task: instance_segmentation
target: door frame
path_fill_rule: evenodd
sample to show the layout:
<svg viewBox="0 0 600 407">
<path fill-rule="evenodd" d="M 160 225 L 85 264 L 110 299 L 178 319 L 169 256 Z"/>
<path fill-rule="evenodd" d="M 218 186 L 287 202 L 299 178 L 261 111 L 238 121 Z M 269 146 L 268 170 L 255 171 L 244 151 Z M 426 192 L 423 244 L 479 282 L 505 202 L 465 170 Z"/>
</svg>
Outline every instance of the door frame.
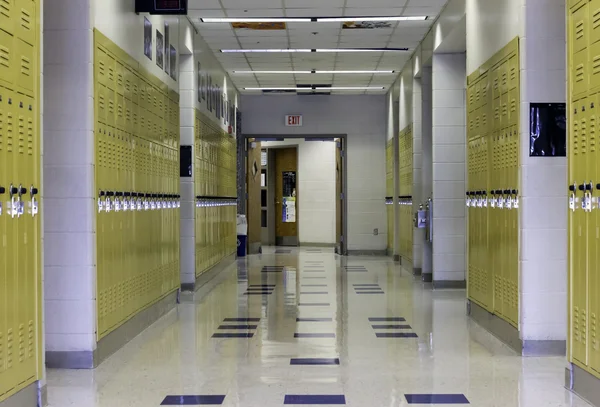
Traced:
<svg viewBox="0 0 600 407">
<path fill-rule="evenodd" d="M 342 255 L 347 255 L 348 251 L 348 159 L 347 155 L 348 147 L 348 139 L 347 134 L 243 134 L 243 136 L 246 140 L 251 139 L 255 139 L 258 141 L 282 141 L 285 139 L 334 139 L 338 138 L 342 140 L 342 162 L 343 166 L 342 187 L 343 200 L 342 205 L 342 239 L 341 246 L 338 253 Z"/>
</svg>

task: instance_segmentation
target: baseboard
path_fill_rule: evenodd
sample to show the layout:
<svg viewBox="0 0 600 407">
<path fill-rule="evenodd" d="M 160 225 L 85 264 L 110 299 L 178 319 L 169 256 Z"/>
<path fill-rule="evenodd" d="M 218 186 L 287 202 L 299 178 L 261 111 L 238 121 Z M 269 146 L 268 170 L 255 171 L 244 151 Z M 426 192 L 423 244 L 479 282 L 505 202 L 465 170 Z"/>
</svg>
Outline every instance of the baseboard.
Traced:
<svg viewBox="0 0 600 407">
<path fill-rule="evenodd" d="M 38 405 L 39 399 L 39 393 L 41 389 L 39 389 L 39 382 L 36 381 L 3 401 L 0 401 L 0 407 L 41 407 Z"/>
<path fill-rule="evenodd" d="M 466 281 L 464 280 L 460 281 L 452 280 L 437 280 L 439 281 L 434 280 L 433 283 L 433 288 L 436 289 L 466 289 Z"/>
<path fill-rule="evenodd" d="M 391 256 L 389 257 L 395 256 L 394 253 L 393 249 L 389 248 L 388 248 L 384 251 L 386 252 L 386 256 Z"/>
<path fill-rule="evenodd" d="M 565 374 L 565 387 L 595 406 L 600 406 L 600 379 L 591 374 L 579 367 L 573 364 L 569 364 L 571 369 L 567 368 Z"/>
<path fill-rule="evenodd" d="M 236 261 L 237 252 L 232 254 L 224 258 L 218 263 L 196 277 L 195 282 L 181 285 L 182 292 L 194 292 L 207 283 L 211 280 L 222 271 L 227 268 Z"/>
<path fill-rule="evenodd" d="M 94 369 L 109 357 L 120 349 L 143 331 L 175 307 L 178 300 L 179 290 L 170 293 L 154 304 L 145 309 L 134 316 L 118 328 L 100 340 L 97 344 L 97 348 L 93 351 L 79 351 L 75 352 L 61 351 L 46 351 L 46 365 L 48 368 L 67 369 Z"/>
<path fill-rule="evenodd" d="M 566 356 L 566 341 L 558 340 L 527 340 L 523 341 L 520 337 L 519 331 L 512 325 L 473 302 L 469 300 L 468 305 L 468 315 L 477 323 L 516 352 L 518 355 L 534 357 L 551 356 Z"/>
<path fill-rule="evenodd" d="M 256 243 L 250 243 L 248 249 L 248 254 L 252 255 L 253 254 L 258 254 L 261 252 L 262 244 L 263 243 L 260 242 Z"/>
<path fill-rule="evenodd" d="M 413 268 L 413 275 L 416 276 L 421 276 L 422 274 L 422 268 Z"/>
<path fill-rule="evenodd" d="M 46 407 L 48 404 L 48 400 L 47 385 L 43 385 L 40 389 L 39 392 L 38 407 Z"/>
<path fill-rule="evenodd" d="M 401 259 L 400 255 L 394 255 L 393 258 L 394 262 L 400 262 L 401 260 Z"/>
<path fill-rule="evenodd" d="M 300 247 L 308 247 L 327 248 L 335 248 L 337 247 L 337 243 L 323 243 L 305 242 L 301 242 L 300 245 Z"/>
<path fill-rule="evenodd" d="M 432 283 L 433 281 L 433 274 L 431 273 L 422 273 L 422 274 L 421 278 L 423 282 L 428 283 Z"/>
<path fill-rule="evenodd" d="M 351 256 L 387 256 L 387 250 L 348 250 L 348 255 Z"/>
</svg>

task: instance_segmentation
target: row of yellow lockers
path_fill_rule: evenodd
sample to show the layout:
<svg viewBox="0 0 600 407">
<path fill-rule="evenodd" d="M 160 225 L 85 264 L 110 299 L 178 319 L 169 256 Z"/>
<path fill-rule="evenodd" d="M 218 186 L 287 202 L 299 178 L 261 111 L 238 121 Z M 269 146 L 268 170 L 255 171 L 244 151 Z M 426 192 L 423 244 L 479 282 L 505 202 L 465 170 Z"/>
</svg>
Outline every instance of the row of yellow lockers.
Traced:
<svg viewBox="0 0 600 407">
<path fill-rule="evenodd" d="M 399 221 L 400 225 L 400 237 L 399 242 L 400 248 L 400 254 L 403 259 L 407 259 L 408 261 L 412 261 L 413 257 L 413 213 L 412 198 L 403 198 L 401 197 L 399 201 L 400 209 L 399 207 L 400 217 Z"/>
<path fill-rule="evenodd" d="M 179 189 L 179 152 L 168 147 L 122 132 L 97 124 L 98 128 L 96 140 L 96 186 L 99 191 L 145 192 L 152 193 L 175 194 Z"/>
<path fill-rule="evenodd" d="M 570 1 L 568 33 L 569 51 L 570 100 L 576 100 L 600 90 L 600 71 L 598 68 L 598 61 L 600 57 L 600 25 L 597 23 L 600 12 L 600 1 L 596 0 L 591 1 L 587 0 L 583 1 Z"/>
<path fill-rule="evenodd" d="M 518 234 L 519 208 L 515 208 L 517 204 L 519 188 L 519 153 L 520 149 L 519 120 L 520 79 L 519 74 L 519 43 L 517 37 L 468 77 L 468 102 L 467 170 L 468 176 L 466 201 L 474 203 L 469 205 L 467 226 L 468 294 L 471 300 L 515 326 L 518 326 L 519 310 L 519 238 Z"/>
<path fill-rule="evenodd" d="M 399 192 L 400 196 L 412 196 L 413 182 L 413 136 L 412 123 L 402 130 L 399 135 L 399 183 L 400 190 Z"/>
<path fill-rule="evenodd" d="M 198 276 L 207 271 L 224 258 L 234 253 L 237 248 L 236 219 L 237 211 L 237 204 L 235 200 L 229 200 L 229 203 L 223 206 L 202 206 L 201 202 L 197 203 L 196 210 L 196 275 Z M 205 201 L 210 204 L 210 200 Z"/>
<path fill-rule="evenodd" d="M 394 208 L 390 201 L 394 194 L 394 150 L 394 138 L 387 141 L 386 150 L 386 205 L 387 227 L 388 231 L 387 236 L 387 247 L 389 250 L 393 250 L 394 242 Z"/>
<path fill-rule="evenodd" d="M 39 8 L 38 1 L 26 0 L 21 1 L 5 0 L 0 3 L 0 242 L 0 298 L 2 302 L 0 309 L 0 403 L 12 395 L 35 382 L 41 375 L 42 368 L 41 327 L 42 303 L 41 288 L 40 218 L 37 214 L 40 183 L 39 90 L 40 79 L 39 57 L 40 51 Z"/>
<path fill-rule="evenodd" d="M 195 192 L 196 196 L 208 196 L 233 197 L 237 195 L 237 146 L 234 138 L 222 130 L 205 115 L 197 110 L 196 115 L 195 140 Z"/>
</svg>

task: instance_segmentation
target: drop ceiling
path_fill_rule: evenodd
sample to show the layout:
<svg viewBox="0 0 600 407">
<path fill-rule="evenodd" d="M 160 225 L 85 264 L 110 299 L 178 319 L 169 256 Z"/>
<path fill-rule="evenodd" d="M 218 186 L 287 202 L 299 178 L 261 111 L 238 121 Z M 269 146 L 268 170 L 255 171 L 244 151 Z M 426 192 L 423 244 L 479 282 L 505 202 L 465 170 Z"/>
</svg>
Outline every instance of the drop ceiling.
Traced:
<svg viewBox="0 0 600 407">
<path fill-rule="evenodd" d="M 395 80 L 398 74 L 237 74 L 233 71 L 306 71 L 391 70 L 400 72 L 443 8 L 447 0 L 189 0 L 189 17 L 240 91 L 249 94 L 262 92 L 244 88 L 260 88 L 293 87 L 305 85 L 330 85 L 334 87 L 384 87 L 376 92 L 385 93 Z M 233 29 L 231 23 L 203 23 L 200 18 L 244 17 L 250 18 L 271 17 L 358 17 L 356 21 L 369 16 L 428 16 L 426 21 L 393 21 L 387 28 L 364 29 L 342 29 L 342 22 L 287 22 L 285 30 L 267 30 Z M 222 49 L 289 49 L 372 48 L 408 48 L 408 51 L 393 52 L 295 53 L 221 53 Z M 347 94 L 374 93 L 373 90 L 331 91 L 331 93 Z"/>
</svg>

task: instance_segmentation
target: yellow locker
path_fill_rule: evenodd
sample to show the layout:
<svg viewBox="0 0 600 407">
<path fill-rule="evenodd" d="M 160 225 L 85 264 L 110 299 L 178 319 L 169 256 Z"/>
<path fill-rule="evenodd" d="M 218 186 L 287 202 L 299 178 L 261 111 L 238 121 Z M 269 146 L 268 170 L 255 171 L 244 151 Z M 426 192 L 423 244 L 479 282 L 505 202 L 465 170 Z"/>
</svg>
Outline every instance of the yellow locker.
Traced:
<svg viewBox="0 0 600 407">
<path fill-rule="evenodd" d="M 588 65 L 589 85 L 589 89 L 587 90 L 594 91 L 600 89 L 600 42 L 597 42 L 589 46 L 589 61 Z"/>
<path fill-rule="evenodd" d="M 16 84 L 20 91 L 30 96 L 33 96 L 34 89 L 37 79 L 35 72 L 36 67 L 35 66 L 34 46 L 18 38 L 15 41 L 15 48 L 17 60 Z"/>
<path fill-rule="evenodd" d="M 589 11 L 589 23 L 590 37 L 588 46 L 597 42 L 600 41 L 600 0 L 591 0 L 588 5 Z"/>
<path fill-rule="evenodd" d="M 14 10 L 17 15 L 16 25 L 14 33 L 16 37 L 22 40 L 32 46 L 36 45 L 36 28 L 37 24 L 36 19 L 36 3 L 32 0 L 15 0 L 15 5 L 17 5 Z"/>
<path fill-rule="evenodd" d="M 15 14 L 14 0 L 0 0 L 0 29 L 10 34 L 14 34 L 14 12 Z"/>
<path fill-rule="evenodd" d="M 0 83 L 12 89 L 15 78 L 14 72 L 15 56 L 16 52 L 15 47 L 15 42 L 13 36 L 4 31 L 0 30 Z M 2 7 L 0 7 L 0 16 L 2 16 Z M 0 6 L 2 2 L 7 0 L 0 0 Z M 0 18 L 0 24 L 3 22 Z"/>
</svg>

